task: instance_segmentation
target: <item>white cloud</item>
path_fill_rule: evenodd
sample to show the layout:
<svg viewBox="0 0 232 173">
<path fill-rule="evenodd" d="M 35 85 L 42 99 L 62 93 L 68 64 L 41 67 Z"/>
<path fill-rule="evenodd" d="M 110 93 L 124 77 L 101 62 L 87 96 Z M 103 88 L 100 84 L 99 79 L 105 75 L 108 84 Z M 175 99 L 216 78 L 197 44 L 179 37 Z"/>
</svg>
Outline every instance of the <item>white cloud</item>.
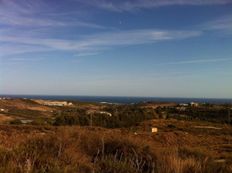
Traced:
<svg viewBox="0 0 232 173">
<path fill-rule="evenodd" d="M 196 59 L 192 60 L 180 61 L 171 62 L 156 64 L 157 65 L 179 65 L 194 64 L 199 64 L 212 63 L 216 63 L 223 62 L 232 61 L 232 58 L 214 58 L 212 59 Z"/>
<path fill-rule="evenodd" d="M 39 46 L 31 45 L 20 44 L 11 42 L 7 42 L 9 43 L 1 44 L 0 43 L 0 58 L 10 55 L 22 54 L 26 53 L 41 52 L 46 52 L 51 50 L 51 48 Z M 1 40 L 0 42 L 1 43 Z"/>
<path fill-rule="evenodd" d="M 200 36 L 204 31 L 212 29 L 213 30 L 219 29 L 232 28 L 231 23 L 232 23 L 231 16 L 215 21 L 207 23 L 202 27 L 192 31 L 184 30 L 177 31 L 167 30 L 146 29 L 134 30 L 115 31 L 107 32 L 102 32 L 97 34 L 93 34 L 73 40 L 67 39 L 59 39 L 54 36 L 54 30 L 58 27 L 67 27 L 70 29 L 74 29 L 73 27 L 78 26 L 94 28 L 103 28 L 105 27 L 92 23 L 84 22 L 68 18 L 70 20 L 63 20 L 56 16 L 56 12 L 51 16 L 47 14 L 48 10 L 50 15 L 54 12 L 51 7 L 47 6 L 46 1 L 41 1 L 23 0 L 19 1 L 15 0 L 0 0 L 0 24 L 5 29 L 0 29 L 0 56 L 15 54 L 49 51 L 57 50 L 60 51 L 68 51 L 73 52 L 77 55 L 82 56 L 90 56 L 100 52 L 103 50 L 120 46 L 126 46 L 144 44 L 151 44 L 156 42 L 165 41 L 185 39 Z M 148 8 L 169 5 L 194 5 L 217 4 L 224 4 L 232 2 L 232 0 L 207 0 L 203 1 L 197 0 L 161 0 L 149 0 L 119 1 L 92 0 L 84 2 L 86 3 L 102 5 L 107 5 L 123 10 L 139 8 Z M 40 18 L 35 15 L 45 12 Z"/>
<path fill-rule="evenodd" d="M 215 20 L 210 21 L 201 26 L 204 30 L 230 30 L 231 32 L 232 28 L 232 15 L 226 15 L 228 16 L 224 16 L 219 18 Z"/>
<path fill-rule="evenodd" d="M 81 53 L 77 53 L 77 54 L 73 56 L 77 57 L 81 57 L 90 56 L 94 56 L 99 54 L 99 52 L 79 52 Z"/>
<path fill-rule="evenodd" d="M 1 13 L 0 16 L 0 24 L 2 24 L 10 26 L 14 26 L 31 27 L 68 27 L 72 26 L 73 27 L 85 27 L 102 29 L 106 27 L 104 27 L 93 23 L 84 22 L 80 21 L 66 21 L 60 20 L 46 19 L 42 19 L 34 17 L 29 17 L 10 15 L 6 16 L 6 14 L 2 15 Z"/>
<path fill-rule="evenodd" d="M 59 12 L 53 13 L 58 15 L 54 15 L 51 17 L 50 13 L 54 10 L 45 3 L 46 2 L 40 1 L 24 0 L 20 1 L 14 0 L 1 0 L 0 3 L 0 24 L 3 25 L 10 26 L 31 27 L 71 27 L 69 26 L 76 27 L 86 27 L 98 29 L 102 29 L 105 27 L 95 24 L 95 23 L 80 21 L 82 20 L 75 19 L 75 21 L 71 20 L 67 20 L 61 19 L 59 15 L 58 17 Z"/>
<path fill-rule="evenodd" d="M 124 11 L 131 11 L 139 9 L 146 9 L 160 7 L 164 6 L 179 5 L 219 5 L 228 4 L 232 3 L 232 1 L 230 0 L 127 0 L 123 1 L 109 0 L 86 0 L 88 1 L 77 0 L 77 1 L 85 3 L 89 5 L 90 5 L 104 9 L 121 12 Z"/>
<path fill-rule="evenodd" d="M 143 44 L 150 44 L 156 42 L 172 40 L 186 39 L 191 37 L 195 37 L 201 35 L 201 31 L 176 31 L 154 30 L 151 29 L 147 30 L 132 30 L 126 31 L 108 32 L 99 34 L 95 34 L 88 36 L 81 38 L 83 39 L 76 40 L 54 39 L 49 38 L 27 37 L 21 37 L 17 36 L 5 35 L 0 37 L 0 43 L 4 43 L 10 46 L 10 44 L 18 45 L 27 47 L 24 49 L 17 49 L 25 52 L 28 50 L 27 46 L 31 46 L 35 47 L 37 46 L 43 50 L 43 48 L 47 50 L 49 48 L 52 50 L 71 51 L 82 54 L 92 52 L 97 52 L 100 50 L 106 49 L 118 46 L 134 45 Z M 13 50 L 17 50 L 15 47 Z M 1 44 L 0 47 L 1 50 Z"/>
</svg>

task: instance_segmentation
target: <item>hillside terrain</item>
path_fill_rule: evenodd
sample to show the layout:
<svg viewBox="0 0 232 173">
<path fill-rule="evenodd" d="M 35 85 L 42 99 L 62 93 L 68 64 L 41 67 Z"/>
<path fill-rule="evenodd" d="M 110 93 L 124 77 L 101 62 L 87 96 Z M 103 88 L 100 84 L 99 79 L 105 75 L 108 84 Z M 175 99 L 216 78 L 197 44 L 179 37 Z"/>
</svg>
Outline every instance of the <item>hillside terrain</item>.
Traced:
<svg viewBox="0 0 232 173">
<path fill-rule="evenodd" d="M 48 106 L 41 101 L 25 99 L 5 99 L 0 101 L 0 172 L 23 172 L 46 172 L 115 173 L 181 173 L 187 173 L 191 172 L 195 173 L 228 173 L 232 171 L 232 127 L 228 118 L 228 111 L 225 115 L 225 120 L 220 116 L 217 122 L 213 111 L 222 112 L 232 105 L 203 105 L 196 107 L 183 107 L 174 103 L 144 103 L 133 105 L 122 105 L 91 103 L 86 103 L 71 101 L 66 104 L 57 106 L 57 102 L 50 101 Z M 211 113 L 205 118 L 200 118 L 199 110 L 211 109 Z M 187 115 L 188 109 L 192 111 L 198 112 L 198 116 L 192 116 L 193 113 Z M 179 111 L 174 113 L 174 109 Z M 179 107 L 183 108 L 180 112 Z"/>
</svg>

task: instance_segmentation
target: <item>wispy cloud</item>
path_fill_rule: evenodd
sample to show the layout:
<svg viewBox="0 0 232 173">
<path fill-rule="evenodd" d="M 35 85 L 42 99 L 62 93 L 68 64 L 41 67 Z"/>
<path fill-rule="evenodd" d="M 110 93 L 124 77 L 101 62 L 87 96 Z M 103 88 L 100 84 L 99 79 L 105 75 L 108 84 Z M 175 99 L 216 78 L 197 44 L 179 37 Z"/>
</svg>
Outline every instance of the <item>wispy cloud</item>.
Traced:
<svg viewBox="0 0 232 173">
<path fill-rule="evenodd" d="M 121 46 L 127 46 L 143 44 L 152 44 L 158 42 L 185 39 L 200 36 L 207 30 L 230 29 L 232 21 L 230 15 L 229 17 L 207 23 L 196 30 L 171 30 L 143 29 L 119 30 L 114 30 L 94 23 L 82 21 L 77 18 L 70 17 L 64 18 L 57 16 L 60 11 L 53 10 L 47 3 L 48 1 L 43 0 L 39 1 L 27 0 L 0 0 L 0 26 L 3 26 L 0 30 L 0 56 L 35 52 L 54 51 L 67 51 L 72 52 L 77 56 L 90 56 L 100 52 L 105 49 L 109 49 Z M 173 5 L 200 5 L 223 4 L 232 3 L 232 0 L 162 0 L 128 0 L 124 1 L 100 0 L 92 0 L 82 1 L 80 0 L 79 3 L 87 3 L 92 5 L 109 7 L 118 10 L 128 10 Z M 65 35 L 63 36 L 53 34 L 55 30 L 60 27 L 65 27 L 69 30 L 75 30 L 77 26 L 93 28 L 95 29 L 93 33 L 84 33 L 89 35 L 84 36 L 75 31 L 78 38 L 66 38 L 66 31 L 62 33 Z M 71 13 L 66 9 L 63 12 Z M 105 30 L 95 30 L 98 29 L 104 29 Z"/>
<path fill-rule="evenodd" d="M 14 55 L 27 53 L 42 52 L 47 52 L 51 50 L 51 48 L 39 46 L 31 45 L 27 45 L 18 43 L 8 42 L 9 43 L 0 44 L 0 58 L 3 57 L 10 55 Z M 0 43 L 2 42 L 1 40 Z"/>
<path fill-rule="evenodd" d="M 231 0 L 127 0 L 123 1 L 107 0 L 86 0 L 88 1 L 77 0 L 77 1 L 85 3 L 89 5 L 95 6 L 100 8 L 109 10 L 114 11 L 122 12 L 123 11 L 132 11 L 140 9 L 146 9 L 159 7 L 175 5 L 192 5 L 196 6 L 205 5 L 216 5 L 231 4 L 232 2 Z"/>
<path fill-rule="evenodd" d="M 207 22 L 201 26 L 199 27 L 202 27 L 204 31 L 205 30 L 221 30 L 232 31 L 232 15 L 226 15 L 228 16 L 224 16 L 214 20 Z"/>
<path fill-rule="evenodd" d="M 8 44 L 13 44 L 23 46 L 25 46 L 27 52 L 27 46 L 38 46 L 42 49 L 58 50 L 65 51 L 72 51 L 81 54 L 92 52 L 97 52 L 100 50 L 111 48 L 117 46 L 135 45 L 142 44 L 149 44 L 156 42 L 173 40 L 186 39 L 191 37 L 195 37 L 201 35 L 201 31 L 176 31 L 154 30 L 151 29 L 147 30 L 132 30 L 124 31 L 110 32 L 90 35 L 78 40 L 56 39 L 47 38 L 29 37 L 8 36 L 4 36 L 0 37 L 0 42 Z M 22 52 L 25 49 L 21 49 Z M 0 47 L 1 50 L 1 44 Z"/>
<path fill-rule="evenodd" d="M 232 61 L 232 58 L 215 58 L 217 59 L 213 58 L 215 59 L 196 59 L 192 60 L 180 61 L 170 62 L 155 64 L 158 65 L 179 65 L 194 64 L 201 64 L 210 63 L 214 63 L 225 62 Z"/>
<path fill-rule="evenodd" d="M 40 1 L 24 0 L 20 1 L 14 0 L 1 0 L 0 3 L 0 24 L 4 26 L 4 25 L 9 26 L 32 27 L 71 27 L 69 26 L 78 27 L 85 27 L 102 29 L 106 27 L 104 27 L 97 24 L 76 19 L 75 20 L 75 21 L 60 18 L 59 13 L 52 13 L 57 15 L 50 16 L 52 15 L 50 15 L 53 10 L 53 9 L 46 4 L 45 1 Z"/>
<path fill-rule="evenodd" d="M 35 58 L 37 59 L 29 58 L 19 57 L 16 57 L 8 59 L 8 61 L 13 62 L 35 62 L 43 60 L 43 58 Z"/>
<path fill-rule="evenodd" d="M 0 13 L 0 23 L 5 25 L 12 26 L 31 27 L 71 27 L 69 26 L 76 27 L 86 27 L 93 28 L 104 29 L 105 27 L 92 23 L 85 22 L 81 21 L 66 21 L 62 20 L 46 19 L 42 19 L 35 17 L 27 17 L 21 16 L 9 15 L 7 16 L 6 14 L 2 15 Z"/>
<path fill-rule="evenodd" d="M 98 52 L 81 52 L 74 55 L 76 57 L 80 57 L 91 56 L 97 55 L 100 53 Z"/>
</svg>

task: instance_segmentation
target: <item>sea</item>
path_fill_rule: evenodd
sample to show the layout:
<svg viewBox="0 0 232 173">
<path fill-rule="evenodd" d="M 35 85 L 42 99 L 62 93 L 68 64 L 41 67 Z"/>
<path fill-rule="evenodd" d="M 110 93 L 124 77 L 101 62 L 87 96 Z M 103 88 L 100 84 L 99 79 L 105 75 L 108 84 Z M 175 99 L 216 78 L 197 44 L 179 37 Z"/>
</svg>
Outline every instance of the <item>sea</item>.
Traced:
<svg viewBox="0 0 232 173">
<path fill-rule="evenodd" d="M 122 104 L 133 104 L 147 102 L 166 102 L 185 103 L 195 102 L 202 103 L 221 104 L 232 104 L 232 97 L 231 99 L 213 98 L 189 98 L 161 97 L 138 97 L 118 96 L 79 96 L 51 95 L 0 95 L 0 97 L 18 98 L 37 99 L 56 100 L 76 101 L 87 102 L 103 103 Z"/>
</svg>

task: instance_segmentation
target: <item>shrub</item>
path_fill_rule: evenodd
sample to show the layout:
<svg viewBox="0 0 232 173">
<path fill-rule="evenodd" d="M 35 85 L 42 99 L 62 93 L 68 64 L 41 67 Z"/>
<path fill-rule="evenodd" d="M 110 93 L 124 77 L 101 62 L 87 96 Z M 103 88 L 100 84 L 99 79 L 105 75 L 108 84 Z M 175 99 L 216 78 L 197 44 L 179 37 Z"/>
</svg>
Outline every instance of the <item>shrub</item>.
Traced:
<svg viewBox="0 0 232 173">
<path fill-rule="evenodd" d="M 18 119 L 16 119 L 11 121 L 10 120 L 10 124 L 15 125 L 19 125 L 23 123 Z"/>
</svg>

